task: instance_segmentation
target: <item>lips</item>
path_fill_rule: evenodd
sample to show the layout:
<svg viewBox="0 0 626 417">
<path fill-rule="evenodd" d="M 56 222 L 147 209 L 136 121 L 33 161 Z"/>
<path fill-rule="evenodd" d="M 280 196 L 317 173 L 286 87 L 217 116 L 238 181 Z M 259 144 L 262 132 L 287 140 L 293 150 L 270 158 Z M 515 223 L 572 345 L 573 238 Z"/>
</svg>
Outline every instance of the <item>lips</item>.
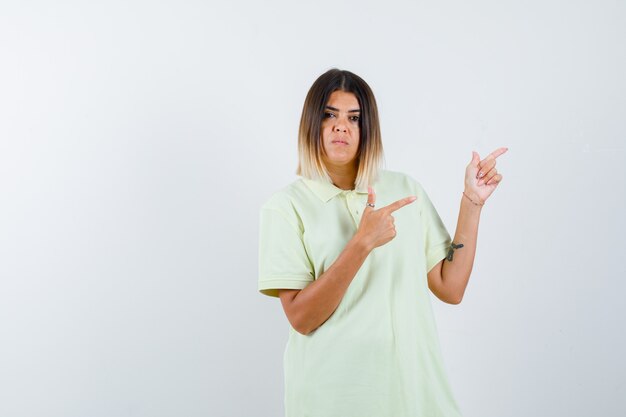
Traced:
<svg viewBox="0 0 626 417">
<path fill-rule="evenodd" d="M 332 143 L 334 144 L 343 145 L 347 145 L 349 144 L 345 141 L 341 140 L 333 140 Z"/>
</svg>

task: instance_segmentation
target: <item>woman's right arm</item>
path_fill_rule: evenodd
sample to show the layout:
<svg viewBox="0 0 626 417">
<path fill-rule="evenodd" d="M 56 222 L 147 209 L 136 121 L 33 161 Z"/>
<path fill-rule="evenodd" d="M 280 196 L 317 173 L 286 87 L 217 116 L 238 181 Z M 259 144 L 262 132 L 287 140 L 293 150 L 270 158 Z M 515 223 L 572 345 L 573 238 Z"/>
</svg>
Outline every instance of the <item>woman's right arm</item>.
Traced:
<svg viewBox="0 0 626 417">
<path fill-rule="evenodd" d="M 300 333 L 306 335 L 321 326 L 332 314 L 339 304 L 351 282 L 369 254 L 373 249 L 392 240 L 396 234 L 392 212 L 414 201 L 417 197 L 406 197 L 378 210 L 367 206 L 362 215 L 358 230 L 332 265 L 317 279 L 301 290 L 293 289 L 279 289 L 278 292 L 283 308 L 292 327 Z M 375 193 L 370 187 L 368 195 L 368 203 L 375 204 Z"/>
<path fill-rule="evenodd" d="M 330 317 L 339 304 L 352 280 L 373 248 L 369 247 L 359 234 L 355 234 L 335 261 L 321 276 L 302 290 L 292 289 L 282 289 L 278 290 L 283 308 L 292 327 L 300 333 L 306 335 L 320 326 Z"/>
</svg>

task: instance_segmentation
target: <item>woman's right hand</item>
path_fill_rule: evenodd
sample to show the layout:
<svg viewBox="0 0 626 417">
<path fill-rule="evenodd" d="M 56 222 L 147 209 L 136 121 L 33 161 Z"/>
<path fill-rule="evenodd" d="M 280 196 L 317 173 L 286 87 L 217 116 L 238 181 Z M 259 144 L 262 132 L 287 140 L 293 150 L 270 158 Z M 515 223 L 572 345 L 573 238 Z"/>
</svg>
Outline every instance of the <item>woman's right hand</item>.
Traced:
<svg viewBox="0 0 626 417">
<path fill-rule="evenodd" d="M 359 226 L 355 236 L 362 240 L 370 250 L 383 245 L 392 240 L 396 235 L 393 212 L 415 201 L 417 196 L 410 196 L 397 201 L 379 209 L 375 209 L 368 204 L 363 212 Z M 371 185 L 368 189 L 368 203 L 374 205 L 377 198 Z"/>
</svg>

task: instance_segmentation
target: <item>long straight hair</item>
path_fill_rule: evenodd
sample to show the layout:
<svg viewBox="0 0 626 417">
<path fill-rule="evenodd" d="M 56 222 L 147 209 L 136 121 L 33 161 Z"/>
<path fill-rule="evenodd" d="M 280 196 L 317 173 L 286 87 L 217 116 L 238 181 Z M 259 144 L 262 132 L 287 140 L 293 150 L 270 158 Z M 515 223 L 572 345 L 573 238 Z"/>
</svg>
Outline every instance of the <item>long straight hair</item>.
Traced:
<svg viewBox="0 0 626 417">
<path fill-rule="evenodd" d="M 320 76 L 312 85 L 305 99 L 300 123 L 298 139 L 298 152 L 299 160 L 296 174 L 311 179 L 320 179 L 333 183 L 322 159 L 324 150 L 321 135 L 321 127 L 327 103 L 331 94 L 335 91 L 342 91 L 352 93 L 356 96 L 360 107 L 359 129 L 360 133 L 359 145 L 356 156 L 357 162 L 357 175 L 354 188 L 365 189 L 378 179 L 380 169 L 384 158 L 377 105 L 372 90 L 364 80 L 355 74 L 345 70 L 331 69 Z"/>
</svg>

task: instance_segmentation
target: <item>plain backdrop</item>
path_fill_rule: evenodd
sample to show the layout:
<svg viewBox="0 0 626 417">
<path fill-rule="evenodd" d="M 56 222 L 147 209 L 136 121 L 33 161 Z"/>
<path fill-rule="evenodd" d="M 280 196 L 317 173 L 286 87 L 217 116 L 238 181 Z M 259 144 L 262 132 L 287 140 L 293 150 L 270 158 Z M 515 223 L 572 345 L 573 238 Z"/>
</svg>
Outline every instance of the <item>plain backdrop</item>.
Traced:
<svg viewBox="0 0 626 417">
<path fill-rule="evenodd" d="M 187 1 L 37 2 L 4 0 L 0 5 L 0 417 L 281 416 L 283 412 L 283 355 L 289 325 L 278 300 L 257 292 L 259 207 L 270 195 L 295 180 L 297 130 L 304 97 L 314 79 L 331 67 L 345 68 L 362 76 L 373 89 L 379 104 L 387 169 L 408 173 L 424 186 L 452 236 L 455 230 L 465 170 L 474 149 L 483 157 L 500 146 L 510 147 L 496 165 L 505 178 L 482 210 L 476 262 L 463 303 L 452 307 L 432 297 L 449 378 L 465 417 L 626 416 L 625 306 L 626 112 L 626 4 L 622 1 L 391 1 L 239 2 Z"/>
</svg>

